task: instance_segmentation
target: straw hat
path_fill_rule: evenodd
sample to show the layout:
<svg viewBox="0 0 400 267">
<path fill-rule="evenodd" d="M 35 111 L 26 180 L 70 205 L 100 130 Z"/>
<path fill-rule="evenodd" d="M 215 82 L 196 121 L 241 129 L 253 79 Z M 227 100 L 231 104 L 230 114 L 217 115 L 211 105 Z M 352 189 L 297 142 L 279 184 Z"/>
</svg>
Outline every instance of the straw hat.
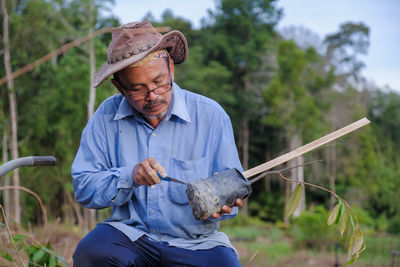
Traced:
<svg viewBox="0 0 400 267">
<path fill-rule="evenodd" d="M 125 24 L 117 28 L 112 29 L 112 40 L 109 46 L 107 56 L 107 60 L 99 69 L 94 76 L 92 83 L 93 87 L 97 87 L 111 75 L 141 60 L 153 52 L 164 49 L 168 51 L 175 64 L 183 63 L 186 59 L 188 54 L 188 49 L 187 42 L 184 36 L 181 32 L 175 30 L 163 35 L 157 32 L 151 24 L 152 23 L 145 21 L 147 22 L 134 22 Z"/>
</svg>

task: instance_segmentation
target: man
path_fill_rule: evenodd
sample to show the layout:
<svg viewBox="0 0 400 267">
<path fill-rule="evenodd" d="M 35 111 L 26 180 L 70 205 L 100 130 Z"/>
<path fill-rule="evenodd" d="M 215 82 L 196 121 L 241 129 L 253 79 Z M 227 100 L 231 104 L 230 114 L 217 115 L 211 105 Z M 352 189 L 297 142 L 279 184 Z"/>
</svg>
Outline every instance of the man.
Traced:
<svg viewBox="0 0 400 267">
<path fill-rule="evenodd" d="M 74 255 L 74 266 L 240 266 L 237 255 L 225 234 L 217 231 L 221 220 L 234 217 L 238 208 L 224 206 L 220 212 L 205 220 L 196 220 L 193 216 L 185 190 L 185 185 L 160 180 L 159 175 L 172 177 L 188 183 L 197 179 L 210 177 L 217 172 L 233 168 L 242 170 L 237 153 L 229 117 L 217 103 L 207 98 L 181 89 L 174 82 L 174 65 L 186 61 L 188 51 L 186 39 L 179 31 L 172 31 L 164 35 L 159 34 L 149 22 L 126 24 L 113 30 L 106 62 L 100 68 L 93 79 L 93 86 L 97 87 L 111 75 L 113 84 L 121 94 L 112 96 L 103 102 L 89 121 L 83 132 L 80 146 L 72 167 L 73 182 L 77 200 L 85 207 L 97 209 L 112 207 L 112 215 L 80 241 Z M 242 201 L 237 199 L 235 205 L 241 207 Z"/>
</svg>

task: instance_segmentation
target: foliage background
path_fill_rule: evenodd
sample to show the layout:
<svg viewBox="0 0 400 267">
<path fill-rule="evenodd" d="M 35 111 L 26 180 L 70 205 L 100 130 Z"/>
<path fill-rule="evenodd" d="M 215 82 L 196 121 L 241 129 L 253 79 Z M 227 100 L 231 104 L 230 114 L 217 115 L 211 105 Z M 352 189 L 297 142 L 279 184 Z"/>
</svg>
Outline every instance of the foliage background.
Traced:
<svg viewBox="0 0 400 267">
<path fill-rule="evenodd" d="M 400 230 L 400 174 L 400 94 L 391 88 L 378 88 L 359 74 L 364 64 L 358 56 L 368 52 L 369 40 L 368 24 L 349 22 L 342 24 L 337 31 L 325 37 L 321 47 L 302 47 L 296 43 L 296 35 L 283 37 L 275 28 L 283 13 L 274 0 L 220 0 L 215 11 L 210 12 L 199 29 L 194 29 L 188 20 L 175 16 L 171 10 L 165 10 L 160 20 L 155 20 L 151 13 L 144 16 L 156 26 L 168 26 L 184 33 L 188 40 L 190 53 L 186 63 L 176 68 L 176 82 L 182 87 L 212 98 L 219 102 L 231 117 L 240 155 L 246 168 L 250 168 L 289 151 L 291 141 L 298 137 L 301 145 L 366 115 L 371 121 L 371 125 L 331 144 L 306 155 L 304 160 L 323 159 L 323 163 L 305 168 L 305 180 L 331 188 L 360 210 L 368 222 L 364 225 L 370 232 L 397 235 Z M 21 168 L 21 184 L 38 193 L 46 206 L 51 220 L 58 218 L 66 224 L 81 225 L 82 209 L 74 202 L 70 167 L 79 145 L 81 133 L 86 123 L 90 80 L 88 45 L 83 44 L 62 54 L 15 80 L 15 90 L 18 106 L 19 143 L 20 157 L 32 155 L 55 155 L 58 163 L 54 168 Z M 11 64 L 14 71 L 30 63 L 64 44 L 87 34 L 91 25 L 88 20 L 89 0 L 20 0 L 7 2 L 10 24 Z M 266 224 L 278 224 L 282 222 L 285 199 L 285 184 L 276 177 L 269 177 L 255 184 L 253 194 L 248 203 L 248 214 Z M 317 190 L 309 189 L 306 198 L 307 214 L 293 222 L 298 227 L 293 229 L 295 246 L 308 246 L 301 236 L 310 237 L 314 232 L 304 228 L 333 205 L 330 196 Z M 29 195 L 21 194 L 23 226 L 41 224 L 42 217 L 39 205 Z M 95 1 L 95 29 L 120 25 L 117 18 L 103 16 L 101 11 L 113 1 Z M 9 129 L 7 88 L 4 84 L 1 88 L 0 117 L 0 129 L 3 134 Z M 95 39 L 96 67 L 105 61 L 110 34 L 105 34 Z M 107 82 L 97 89 L 96 106 L 117 91 Z M 108 210 L 97 213 L 97 221 L 106 217 Z M 5 68 L 0 65 L 0 76 L 5 77 Z M 325 243 L 319 240 L 311 243 L 314 247 Z M 0 203 L 4 205 L 4 192 L 0 192 Z M 323 230 L 325 235 L 328 240 L 332 234 Z M 8 154 L 8 145 L 2 144 Z"/>
</svg>

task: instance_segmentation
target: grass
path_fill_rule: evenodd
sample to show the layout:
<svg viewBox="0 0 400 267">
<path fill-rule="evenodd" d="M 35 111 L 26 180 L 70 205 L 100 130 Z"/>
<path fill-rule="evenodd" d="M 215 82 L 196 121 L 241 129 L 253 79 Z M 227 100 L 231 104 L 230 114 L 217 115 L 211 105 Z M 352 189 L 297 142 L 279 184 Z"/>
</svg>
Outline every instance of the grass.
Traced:
<svg viewBox="0 0 400 267">
<path fill-rule="evenodd" d="M 334 266 L 335 262 L 335 252 L 333 244 L 327 244 L 317 248 L 313 245 L 311 248 L 304 246 L 296 246 L 296 238 L 290 228 L 282 228 L 277 225 L 265 223 L 256 220 L 240 219 L 241 223 L 222 223 L 221 231 L 227 233 L 240 256 L 240 261 L 244 267 L 273 266 Z M 391 266 L 391 256 L 389 252 L 391 249 L 400 250 L 400 240 L 399 236 L 383 234 L 366 235 L 367 250 L 361 254 L 360 258 L 353 266 Z M 54 251 L 65 259 L 70 265 L 72 262 L 72 255 L 77 243 L 83 235 L 80 229 L 73 225 L 59 224 L 53 225 L 54 230 L 50 239 L 51 245 Z M 343 266 L 347 259 L 347 252 L 345 248 L 339 248 L 339 266 Z M 39 239 L 43 234 L 40 228 L 34 228 L 31 234 Z M 15 253 L 12 249 L 6 250 L 16 259 Z M 0 258 L 0 266 L 6 266 L 4 261 Z M 400 262 L 400 257 L 395 261 Z"/>
<path fill-rule="evenodd" d="M 307 241 L 307 233 L 312 232 L 312 228 L 318 226 L 311 224 L 306 232 L 293 231 L 295 225 L 293 224 L 288 228 L 282 228 L 273 224 L 261 223 L 257 220 L 253 222 L 247 219 L 239 218 L 239 223 L 225 222 L 222 223 L 221 231 L 225 232 L 230 238 L 233 244 L 238 251 L 240 256 L 240 261 L 243 266 L 251 266 L 255 267 L 260 266 L 333 266 L 336 262 L 336 254 L 338 252 L 339 266 L 342 266 L 347 260 L 347 248 L 345 248 L 338 232 L 332 235 L 332 233 L 325 233 L 329 236 L 324 236 L 325 231 L 315 235 L 310 235 Z M 366 235 L 366 239 L 367 249 L 363 252 L 358 260 L 351 266 L 391 266 L 392 258 L 390 254 L 390 250 L 400 250 L 400 237 L 397 235 L 392 235 L 372 232 Z M 337 252 L 335 250 L 335 242 L 341 243 Z M 306 242 L 300 243 L 296 241 L 301 238 Z M 397 257 L 396 262 L 400 263 L 400 257 Z"/>
</svg>

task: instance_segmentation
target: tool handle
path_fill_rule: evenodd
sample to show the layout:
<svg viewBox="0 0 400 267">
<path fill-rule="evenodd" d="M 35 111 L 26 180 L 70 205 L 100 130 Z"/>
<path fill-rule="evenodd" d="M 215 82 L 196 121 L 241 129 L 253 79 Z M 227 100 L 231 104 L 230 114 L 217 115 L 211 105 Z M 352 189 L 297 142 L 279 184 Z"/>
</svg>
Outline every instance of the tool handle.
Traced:
<svg viewBox="0 0 400 267">
<path fill-rule="evenodd" d="M 164 181 L 170 181 L 169 177 L 165 176 L 167 177 L 163 177 L 157 172 L 156 172 L 159 178 Z"/>
</svg>

